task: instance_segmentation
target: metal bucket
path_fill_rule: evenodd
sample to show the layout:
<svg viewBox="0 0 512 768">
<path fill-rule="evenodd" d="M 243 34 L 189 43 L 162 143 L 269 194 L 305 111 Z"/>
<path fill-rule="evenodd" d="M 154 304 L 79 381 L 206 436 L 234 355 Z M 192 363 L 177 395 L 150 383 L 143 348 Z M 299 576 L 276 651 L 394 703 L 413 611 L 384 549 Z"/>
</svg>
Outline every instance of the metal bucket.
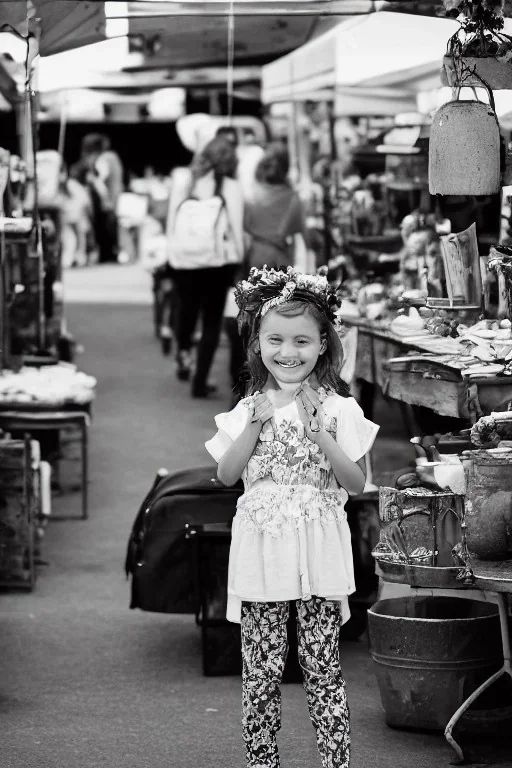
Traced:
<svg viewBox="0 0 512 768">
<path fill-rule="evenodd" d="M 387 724 L 394 727 L 443 730 L 456 710 L 477 687 L 499 669 L 502 662 L 499 616 L 495 604 L 455 597 L 408 597 L 378 601 L 368 612 L 370 651 L 374 661 L 379 690 Z"/>
<path fill-rule="evenodd" d="M 431 194 L 450 195 L 487 195 L 499 193 L 500 188 L 500 134 L 498 121 L 493 107 L 478 101 L 452 101 L 443 105 L 433 117 L 429 144 L 429 189 Z"/>
</svg>

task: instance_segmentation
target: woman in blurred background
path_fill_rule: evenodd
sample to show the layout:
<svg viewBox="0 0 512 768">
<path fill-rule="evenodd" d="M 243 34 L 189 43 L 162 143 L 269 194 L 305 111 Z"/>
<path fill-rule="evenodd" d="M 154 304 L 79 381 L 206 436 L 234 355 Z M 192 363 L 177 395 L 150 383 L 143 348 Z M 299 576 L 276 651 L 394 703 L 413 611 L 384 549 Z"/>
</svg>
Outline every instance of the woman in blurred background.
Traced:
<svg viewBox="0 0 512 768">
<path fill-rule="evenodd" d="M 302 204 L 297 194 L 288 183 L 289 157 L 287 150 L 280 144 L 271 144 L 257 165 L 253 192 L 246 200 L 244 219 L 244 228 L 250 240 L 248 257 L 249 267 L 280 267 L 295 266 L 304 272 L 312 271 L 314 265 L 307 262 L 311 260 L 308 255 L 305 219 Z"/>
<path fill-rule="evenodd" d="M 235 148 L 226 138 L 219 136 L 210 141 L 195 158 L 190 168 L 178 168 L 173 173 L 167 223 L 168 253 L 178 300 L 177 325 L 177 377 L 182 380 L 189 380 L 191 373 L 191 351 L 193 336 L 199 317 L 202 326 L 191 390 L 192 397 L 206 397 L 216 389 L 207 381 L 220 336 L 224 308 L 228 288 L 232 285 L 244 254 L 243 227 L 243 199 L 241 186 L 235 178 L 237 163 Z"/>
</svg>

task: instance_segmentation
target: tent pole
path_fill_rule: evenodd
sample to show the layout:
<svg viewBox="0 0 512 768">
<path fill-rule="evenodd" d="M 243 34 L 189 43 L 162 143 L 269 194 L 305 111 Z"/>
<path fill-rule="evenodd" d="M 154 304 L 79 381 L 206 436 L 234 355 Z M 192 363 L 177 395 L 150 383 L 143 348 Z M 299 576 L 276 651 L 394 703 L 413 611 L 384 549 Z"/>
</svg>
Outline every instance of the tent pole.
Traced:
<svg viewBox="0 0 512 768">
<path fill-rule="evenodd" d="M 0 235 L 0 371 L 4 369 L 8 360 L 9 335 L 8 332 L 8 313 L 7 300 L 6 277 L 7 258 L 6 249 L 6 240 L 3 226 Z M 0 216 L 5 216 L 4 203 L 4 194 L 8 183 L 10 164 L 10 155 L 6 150 L 0 149 Z"/>
<path fill-rule="evenodd" d="M 59 127 L 58 148 L 58 152 L 61 158 L 61 163 L 63 162 L 67 123 L 67 104 L 65 101 L 61 108 Z"/>
<path fill-rule="evenodd" d="M 298 128 L 297 130 L 298 114 L 297 103 L 291 100 L 290 105 L 289 128 L 288 147 L 290 166 L 290 177 L 293 185 L 295 186 L 299 181 L 300 171 L 298 161 L 297 138 Z"/>
<path fill-rule="evenodd" d="M 333 241 L 332 234 L 332 188 L 334 175 L 333 170 L 333 164 L 337 157 L 337 150 L 335 134 L 335 121 L 334 106 L 331 101 L 326 101 L 326 109 L 328 126 L 329 144 L 329 153 L 331 162 L 327 171 L 323 186 L 323 203 L 324 225 L 324 237 L 325 259 L 328 263 L 332 257 L 332 245 Z"/>
</svg>

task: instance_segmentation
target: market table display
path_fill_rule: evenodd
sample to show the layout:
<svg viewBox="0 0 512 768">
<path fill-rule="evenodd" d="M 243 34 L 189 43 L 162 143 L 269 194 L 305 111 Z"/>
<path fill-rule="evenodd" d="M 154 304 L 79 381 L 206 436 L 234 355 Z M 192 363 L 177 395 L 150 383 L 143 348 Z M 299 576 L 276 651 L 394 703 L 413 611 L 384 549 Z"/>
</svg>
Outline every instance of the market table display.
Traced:
<svg viewBox="0 0 512 768">
<path fill-rule="evenodd" d="M 412 684 L 406 675 L 395 674 L 395 684 L 380 676 L 379 683 L 385 708 L 395 706 L 393 687 L 406 689 L 404 695 L 416 703 L 407 717 L 414 719 L 415 709 L 421 719 L 433 699 L 429 686 L 434 684 L 433 669 L 439 677 L 436 684 L 437 696 L 442 683 L 441 669 L 458 681 L 459 687 L 452 690 L 451 699 L 455 712 L 447 712 L 445 721 L 436 723 L 445 728 L 445 735 L 461 762 L 465 757 L 453 734 L 456 724 L 472 704 L 501 677 L 512 677 L 507 596 L 512 594 L 512 414 L 507 412 L 489 417 L 483 416 L 471 429 L 468 449 L 455 454 L 439 454 L 438 461 L 427 461 L 418 456 L 415 470 L 397 481 L 397 488 L 380 488 L 379 511 L 382 526 L 379 544 L 374 550 L 378 573 L 385 581 L 407 585 L 417 588 L 460 591 L 478 589 L 486 599 L 492 594 L 498 606 L 503 662 L 498 671 L 482 659 L 446 659 L 441 656 L 450 649 L 442 648 L 438 658 L 430 659 L 427 651 L 410 641 L 414 633 L 402 632 L 399 661 L 383 656 L 379 646 L 374 654 L 375 663 L 400 668 L 425 668 L 425 674 Z M 474 638 L 468 628 L 465 641 L 479 647 L 478 632 L 482 631 L 475 621 Z M 455 635 L 459 616 L 443 623 L 452 626 Z M 376 620 L 370 616 L 370 640 L 376 648 L 375 632 L 372 639 L 372 621 Z M 436 603 L 444 598 L 434 596 L 431 606 L 431 614 Z M 409 685 L 419 685 L 417 690 L 407 692 Z M 482 679 L 482 671 L 487 667 L 488 679 Z M 486 634 L 485 643 L 493 643 L 494 639 Z M 401 620 L 406 624 L 410 621 L 406 612 Z M 420 620 L 438 618 L 430 614 Z"/>
<path fill-rule="evenodd" d="M 78 370 L 76 366 L 67 362 L 38 368 L 24 367 L 18 372 L 6 370 L 0 372 L 0 430 L 22 435 L 29 434 L 37 436 L 42 444 L 42 453 L 45 454 L 45 442 L 43 433 L 53 433 L 58 442 L 56 452 L 57 460 L 53 462 L 56 478 L 59 483 L 60 435 L 63 430 L 67 430 L 72 438 L 68 442 L 75 441 L 77 432 L 81 447 L 81 468 L 82 520 L 88 517 L 88 498 L 87 494 L 88 474 L 88 430 L 90 423 L 91 409 L 95 394 L 96 379 Z"/>
<path fill-rule="evenodd" d="M 68 363 L 60 362 L 54 365 L 35 367 L 24 366 L 19 371 L 5 370 L 0 371 L 0 410 L 58 409 L 72 407 L 78 410 L 85 410 L 90 408 L 95 396 L 96 378 L 79 371 L 76 365 Z"/>
<path fill-rule="evenodd" d="M 356 329 L 357 343 L 354 378 L 367 383 L 371 387 L 362 402 L 363 408 L 371 410 L 375 386 L 379 387 L 386 396 L 403 403 L 426 407 L 443 416 L 459 418 L 474 422 L 482 415 L 495 410 L 505 410 L 512 399 L 512 377 L 503 374 L 506 365 L 502 362 L 495 362 L 496 358 L 484 338 L 476 337 L 480 343 L 478 350 L 476 344 L 466 345 L 455 339 L 435 337 L 426 331 L 416 331 L 401 336 L 394 329 L 393 322 L 374 321 L 360 317 L 353 312 L 342 311 L 340 318 L 346 326 Z M 475 348 L 479 354 L 489 359 L 483 360 L 474 354 Z"/>
</svg>

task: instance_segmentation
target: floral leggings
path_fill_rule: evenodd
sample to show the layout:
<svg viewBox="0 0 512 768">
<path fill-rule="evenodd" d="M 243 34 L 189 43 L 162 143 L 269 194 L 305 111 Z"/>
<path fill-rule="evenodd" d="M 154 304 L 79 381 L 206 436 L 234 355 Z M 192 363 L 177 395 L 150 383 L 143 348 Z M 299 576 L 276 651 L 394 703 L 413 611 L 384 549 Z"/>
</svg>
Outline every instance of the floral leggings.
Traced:
<svg viewBox="0 0 512 768">
<path fill-rule="evenodd" d="M 241 629 L 242 633 L 243 681 L 242 715 L 243 735 L 246 747 L 247 763 L 248 768 L 280 768 L 276 737 L 281 725 L 281 699 L 280 686 L 288 648 L 286 625 L 289 613 L 289 602 L 260 603 L 244 602 L 242 608 Z M 339 630 L 342 622 L 339 604 L 317 597 L 297 601 L 297 624 L 299 661 L 303 671 L 305 688 L 310 717 L 316 732 L 317 742 L 323 768 L 348 768 L 350 760 L 349 712 L 344 682 L 339 663 Z"/>
</svg>

